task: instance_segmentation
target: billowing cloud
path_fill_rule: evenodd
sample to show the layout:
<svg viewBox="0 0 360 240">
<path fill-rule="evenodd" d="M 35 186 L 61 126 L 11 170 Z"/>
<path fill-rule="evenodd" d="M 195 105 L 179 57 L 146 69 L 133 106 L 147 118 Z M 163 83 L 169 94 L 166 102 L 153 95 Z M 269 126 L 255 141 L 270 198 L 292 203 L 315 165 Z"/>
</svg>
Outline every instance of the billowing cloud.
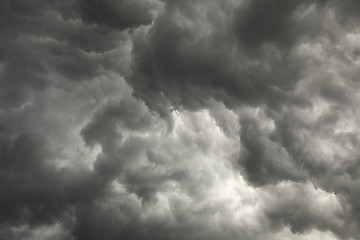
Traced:
<svg viewBox="0 0 360 240">
<path fill-rule="evenodd" d="M 358 103 L 360 99 L 358 82 L 360 42 L 358 23 L 359 3 L 354 0 L 297 0 L 291 1 L 221 0 L 124 0 L 88 1 L 2 0 L 0 7 L 0 239 L 70 239 L 74 240 L 109 239 L 218 239 L 269 240 L 358 239 L 360 232 L 359 144 L 360 140 Z"/>
</svg>

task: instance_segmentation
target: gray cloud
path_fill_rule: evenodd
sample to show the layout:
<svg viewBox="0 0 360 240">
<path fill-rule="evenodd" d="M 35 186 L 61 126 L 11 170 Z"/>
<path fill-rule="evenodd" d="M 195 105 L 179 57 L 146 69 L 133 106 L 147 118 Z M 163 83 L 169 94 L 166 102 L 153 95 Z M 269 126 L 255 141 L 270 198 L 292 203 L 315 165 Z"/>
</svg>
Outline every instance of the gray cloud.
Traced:
<svg viewBox="0 0 360 240">
<path fill-rule="evenodd" d="M 320 0 L 316 1 L 236 1 L 232 0 L 186 1 L 169 0 L 71 1 L 44 0 L 5 1 L 0 4 L 0 239 L 197 239 L 357 239 L 359 232 L 359 141 L 358 80 L 360 37 L 357 30 L 359 4 L 355 1 Z"/>
<path fill-rule="evenodd" d="M 153 16 L 152 18 L 151 8 L 155 6 L 149 1 L 140 0 L 132 1 L 126 0 L 120 1 L 108 0 L 104 1 L 94 0 L 89 1 L 78 1 L 80 6 L 80 13 L 83 19 L 88 22 L 97 24 L 101 27 L 109 27 L 121 30 L 127 29 L 136 28 L 142 25 L 151 23 Z"/>
</svg>

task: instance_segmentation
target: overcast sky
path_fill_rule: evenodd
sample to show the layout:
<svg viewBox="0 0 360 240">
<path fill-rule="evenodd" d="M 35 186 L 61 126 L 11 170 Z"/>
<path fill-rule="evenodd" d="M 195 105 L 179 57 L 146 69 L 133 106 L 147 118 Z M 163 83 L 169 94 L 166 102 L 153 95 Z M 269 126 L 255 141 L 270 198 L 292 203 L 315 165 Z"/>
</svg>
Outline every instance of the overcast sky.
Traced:
<svg viewBox="0 0 360 240">
<path fill-rule="evenodd" d="M 359 240 L 360 233 L 360 0 L 0 0 L 0 240 L 322 240 Z"/>
</svg>

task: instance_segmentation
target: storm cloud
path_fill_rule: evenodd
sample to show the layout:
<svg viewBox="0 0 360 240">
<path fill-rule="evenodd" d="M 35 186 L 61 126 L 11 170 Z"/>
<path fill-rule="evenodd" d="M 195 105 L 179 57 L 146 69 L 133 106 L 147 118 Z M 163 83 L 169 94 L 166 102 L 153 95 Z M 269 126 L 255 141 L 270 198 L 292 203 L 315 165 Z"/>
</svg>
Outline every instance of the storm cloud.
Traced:
<svg viewBox="0 0 360 240">
<path fill-rule="evenodd" d="M 142 0 L 50 0 L 1 0 L 0 5 L 0 240 L 31 239 L 89 240 L 96 239 L 165 239 L 273 240 L 297 239 L 360 239 L 360 180 L 359 83 L 360 47 L 359 22 L 360 4 L 354 0 Z"/>
</svg>

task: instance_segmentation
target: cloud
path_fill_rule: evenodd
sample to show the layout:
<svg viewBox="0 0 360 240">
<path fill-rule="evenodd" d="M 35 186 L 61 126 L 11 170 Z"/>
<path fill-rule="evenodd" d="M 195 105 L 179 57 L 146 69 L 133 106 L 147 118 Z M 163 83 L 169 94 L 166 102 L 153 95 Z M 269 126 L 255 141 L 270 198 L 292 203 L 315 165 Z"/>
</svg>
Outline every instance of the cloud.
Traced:
<svg viewBox="0 0 360 240">
<path fill-rule="evenodd" d="M 94 23 L 102 27 L 109 27 L 121 30 L 128 29 L 136 28 L 142 25 L 150 24 L 153 18 L 153 13 L 152 8 L 156 8 L 155 3 L 150 1 L 138 0 L 134 1 L 126 0 L 119 1 L 109 0 L 101 1 L 97 0 L 85 1 L 79 1 L 80 11 L 82 18 L 86 21 L 90 23 Z"/>
<path fill-rule="evenodd" d="M 359 145 L 358 76 L 359 63 L 358 2 L 349 0 L 273 1 L 201 0 L 197 1 L 157 0 L 83 1 L 4 0 L 0 4 L 0 129 L 0 239 L 175 239 L 356 239 L 359 234 Z"/>
<path fill-rule="evenodd" d="M 160 112 L 169 105 L 189 109 L 199 109 L 205 107 L 212 98 L 223 103 L 231 108 L 244 104 L 256 105 L 265 103 L 271 106 L 279 106 L 283 102 L 302 102 L 288 93 L 301 78 L 301 71 L 304 60 L 291 51 L 285 51 L 282 46 L 278 46 L 270 43 L 261 46 L 250 52 L 248 48 L 238 42 L 232 31 L 238 14 L 236 10 L 244 6 L 228 1 L 221 3 L 215 1 L 205 2 L 199 1 L 195 4 L 185 4 L 172 8 L 172 2 L 167 4 L 169 10 L 160 14 L 149 31 L 140 32 L 134 36 L 134 49 L 133 72 L 127 82 L 135 89 L 135 94 L 146 102 L 150 107 Z"/>
</svg>

